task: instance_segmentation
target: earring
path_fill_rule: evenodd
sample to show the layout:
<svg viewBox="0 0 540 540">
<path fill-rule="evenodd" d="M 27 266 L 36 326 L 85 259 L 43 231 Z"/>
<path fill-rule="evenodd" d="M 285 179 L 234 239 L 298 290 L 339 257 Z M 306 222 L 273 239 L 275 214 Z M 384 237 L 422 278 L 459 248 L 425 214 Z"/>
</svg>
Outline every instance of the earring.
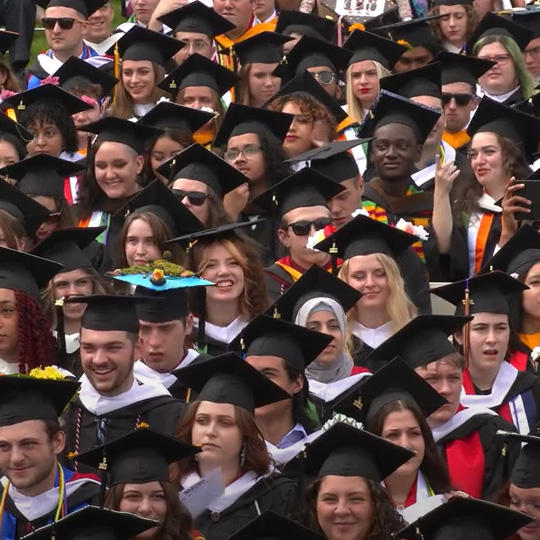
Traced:
<svg viewBox="0 0 540 540">
<path fill-rule="evenodd" d="M 242 446 L 242 447 L 240 455 L 240 466 L 243 467 L 245 463 L 246 453 L 246 443 L 244 442 Z"/>
</svg>

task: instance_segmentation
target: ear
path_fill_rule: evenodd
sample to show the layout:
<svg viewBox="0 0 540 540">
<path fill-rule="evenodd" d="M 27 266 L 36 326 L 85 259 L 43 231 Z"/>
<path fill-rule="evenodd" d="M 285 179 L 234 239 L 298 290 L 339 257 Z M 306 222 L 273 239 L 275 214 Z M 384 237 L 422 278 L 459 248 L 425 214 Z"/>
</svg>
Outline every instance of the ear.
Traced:
<svg viewBox="0 0 540 540">
<path fill-rule="evenodd" d="M 423 146 L 423 144 L 419 144 L 418 146 L 417 144 L 416 155 L 415 161 L 417 161 L 421 158 Z"/>
<path fill-rule="evenodd" d="M 292 394 L 295 395 L 302 391 L 304 387 L 304 382 L 305 380 L 303 375 L 298 375 L 292 386 Z"/>
<path fill-rule="evenodd" d="M 142 155 L 138 155 L 136 159 L 136 166 L 137 174 L 139 174 L 141 173 L 144 166 L 144 158 Z"/>
<path fill-rule="evenodd" d="M 133 360 L 134 362 L 142 356 L 142 348 L 143 344 L 140 335 L 137 339 L 133 352 Z"/>
<path fill-rule="evenodd" d="M 65 448 L 66 440 L 66 436 L 64 431 L 60 429 L 53 438 L 52 442 L 53 446 L 53 451 L 57 456 L 63 453 Z"/>
<path fill-rule="evenodd" d="M 277 234 L 278 232 L 278 237 L 280 241 L 286 248 L 290 248 L 290 243 L 289 236 L 287 231 L 283 229 L 278 229 Z"/>
<path fill-rule="evenodd" d="M 186 317 L 185 326 L 185 336 L 188 337 L 191 335 L 193 328 L 193 316 L 190 312 Z"/>
<path fill-rule="evenodd" d="M 456 341 L 460 346 L 463 345 L 463 332 L 461 331 L 454 333 L 454 337 Z"/>
</svg>

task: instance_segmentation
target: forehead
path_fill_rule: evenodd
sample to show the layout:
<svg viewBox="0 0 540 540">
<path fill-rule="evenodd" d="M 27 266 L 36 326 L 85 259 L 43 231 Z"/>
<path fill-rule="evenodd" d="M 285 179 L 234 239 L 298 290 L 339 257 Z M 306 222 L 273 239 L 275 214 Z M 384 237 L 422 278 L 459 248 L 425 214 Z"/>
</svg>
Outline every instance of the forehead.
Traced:
<svg viewBox="0 0 540 540">
<path fill-rule="evenodd" d="M 452 93 L 466 93 L 471 94 L 474 90 L 469 83 L 463 82 L 455 82 L 447 84 L 441 86 L 443 92 Z"/>
<path fill-rule="evenodd" d="M 439 12 L 438 10 L 439 15 L 444 15 L 460 13 L 466 13 L 466 9 L 464 6 L 460 5 L 455 5 L 457 6 L 439 6 Z"/>
<path fill-rule="evenodd" d="M 446 357 L 439 360 L 430 363 L 425 366 L 415 369 L 420 375 L 434 375 L 447 376 L 454 373 L 461 374 L 461 370 L 452 362 L 446 359 Z"/>
<path fill-rule="evenodd" d="M 495 54 L 504 54 L 508 52 L 501 42 L 495 41 L 485 45 L 478 51 L 477 55 L 480 56 Z"/>
<path fill-rule="evenodd" d="M 266 368 L 272 368 L 277 370 L 284 369 L 284 360 L 279 357 L 271 355 L 248 355 L 245 360 L 252 366 L 259 370 Z"/>
<path fill-rule="evenodd" d="M 386 125 L 379 127 L 375 129 L 374 134 L 375 139 L 395 140 L 399 140 L 403 139 L 412 140 L 414 139 L 414 133 L 412 129 L 408 126 L 404 124 L 398 123 L 391 123 Z"/>
<path fill-rule="evenodd" d="M 258 135 L 254 133 L 247 133 L 245 134 L 239 135 L 232 137 L 230 137 L 227 143 L 227 148 L 249 144 L 260 144 L 260 141 Z"/>
<path fill-rule="evenodd" d="M 16 300 L 14 291 L 10 289 L 1 288 L 0 291 L 0 302 L 15 302 Z"/>
<path fill-rule="evenodd" d="M 216 403 L 208 401 L 201 401 L 197 409 L 197 414 L 220 415 L 226 415 L 230 416 L 235 417 L 235 410 L 234 405 L 227 403 Z"/>
<path fill-rule="evenodd" d="M 475 148 L 479 148 L 485 146 L 495 146 L 499 148 L 498 140 L 496 134 L 491 132 L 482 132 L 474 135 L 471 142 L 471 149 Z"/>
<path fill-rule="evenodd" d="M 292 222 L 300 220 L 307 220 L 316 219 L 322 217 L 330 217 L 330 211 L 327 207 L 323 206 L 313 206 L 311 207 L 306 207 L 296 208 L 286 213 L 283 217 L 287 222 Z"/>
<path fill-rule="evenodd" d="M 55 7 L 50 7 L 45 10 L 45 17 L 47 18 L 52 17 L 56 17 L 60 18 L 65 17 L 77 19 L 84 19 L 83 15 L 74 9 L 72 8 L 61 6 L 53 6 Z"/>
<path fill-rule="evenodd" d="M 5 441 L 16 442 L 14 441 L 30 438 L 37 438 L 45 434 L 45 423 L 41 420 L 27 420 L 29 421 L 22 422 L 9 426 L 4 426 L 0 427 L 0 440 Z"/>
<path fill-rule="evenodd" d="M 191 97 L 197 97 L 199 96 L 212 98 L 212 89 L 208 87 L 204 86 L 193 86 L 189 87 L 186 87 L 184 91 L 184 97 L 190 96 Z"/>
<path fill-rule="evenodd" d="M 81 342 L 98 346 L 103 346 L 112 343 L 130 343 L 126 332 L 118 330 L 110 331 L 93 330 L 81 327 Z"/>
<path fill-rule="evenodd" d="M 416 96 L 410 99 L 416 103 L 430 107 L 434 109 L 442 109 L 442 102 L 440 98 L 432 96 Z"/>
</svg>

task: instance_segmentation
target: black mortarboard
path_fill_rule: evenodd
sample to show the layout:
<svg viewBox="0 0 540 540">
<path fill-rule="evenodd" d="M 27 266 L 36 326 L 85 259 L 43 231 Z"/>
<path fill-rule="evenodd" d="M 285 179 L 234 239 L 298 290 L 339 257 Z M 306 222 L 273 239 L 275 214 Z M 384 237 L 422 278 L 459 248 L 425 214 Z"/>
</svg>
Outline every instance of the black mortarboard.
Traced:
<svg viewBox="0 0 540 540">
<path fill-rule="evenodd" d="M 107 3 L 107 0 L 33 0 L 37 5 L 44 9 L 52 7 L 66 7 L 74 9 L 86 18 L 87 18 Z"/>
<path fill-rule="evenodd" d="M 15 109 L 16 114 L 31 105 L 37 102 L 55 102 L 63 105 L 70 115 L 72 115 L 92 108 L 92 106 L 84 101 L 54 84 L 41 84 L 43 85 L 18 93 L 3 100 L 2 105 L 2 109 L 11 108 Z"/>
<path fill-rule="evenodd" d="M 334 338 L 330 335 L 310 330 L 290 322 L 265 315 L 259 315 L 248 324 L 229 344 L 229 349 L 245 356 L 273 356 L 281 358 L 288 364 L 301 372 L 318 357 Z"/>
<path fill-rule="evenodd" d="M 380 27 L 389 25 L 400 22 L 401 18 L 399 14 L 399 10 L 397 5 L 393 5 L 385 9 L 381 14 L 371 17 L 367 18 L 363 23 L 366 29 L 370 31 L 376 31 L 376 29 Z"/>
<path fill-rule="evenodd" d="M 511 536 L 524 526 L 531 522 L 533 518 L 525 514 L 514 511 L 504 506 L 470 497 L 453 497 L 398 532 L 395 537 L 405 539 L 422 538 L 426 540 L 464 540 L 472 538 L 479 540 L 502 540 Z"/>
<path fill-rule="evenodd" d="M 472 317 L 458 317 L 439 315 L 419 315 L 386 340 L 369 354 L 369 359 L 386 361 L 390 358 L 400 357 L 413 369 L 436 361 L 450 354 L 456 353 L 458 351 L 447 338 L 461 329 L 463 325 L 470 321 Z"/>
<path fill-rule="evenodd" d="M 85 166 L 46 154 L 37 154 L 18 162 L 0 169 L 0 176 L 4 176 L 16 180 L 16 187 L 26 194 L 50 196 L 64 196 L 64 188 L 65 178 L 80 173 L 85 170 Z"/>
<path fill-rule="evenodd" d="M 433 7 L 448 6 L 456 6 L 460 5 L 469 6 L 473 7 L 473 0 L 434 0 L 433 5 Z"/>
<path fill-rule="evenodd" d="M 87 506 L 69 514 L 65 517 L 53 523 L 40 528 L 23 537 L 28 540 L 49 540 L 53 538 L 57 540 L 127 540 L 138 536 L 150 529 L 159 527 L 159 522 L 137 516 L 131 513 L 115 511 L 94 506 Z"/>
<path fill-rule="evenodd" d="M 226 540 L 289 540 L 293 539 L 302 540 L 325 540 L 326 537 L 304 526 L 297 522 L 270 511 L 265 511 L 236 532 Z"/>
<path fill-rule="evenodd" d="M 342 185 L 308 167 L 304 167 L 273 186 L 268 190 L 257 197 L 252 201 L 256 206 L 270 213 L 275 209 L 280 218 L 293 209 L 302 207 L 327 206 L 329 200 L 345 189 Z"/>
<path fill-rule="evenodd" d="M 59 417 L 81 385 L 77 381 L 45 379 L 13 375 L 0 377 L 0 426 L 9 426 L 31 420 L 53 421 L 57 425 Z"/>
<path fill-rule="evenodd" d="M 96 134 L 98 135 L 93 145 L 95 145 L 105 141 L 121 143 L 133 148 L 139 154 L 143 154 L 146 141 L 157 135 L 160 131 L 156 128 L 122 119 L 115 117 L 106 117 L 80 128 L 80 130 Z"/>
<path fill-rule="evenodd" d="M 214 114 L 206 111 L 184 106 L 170 102 L 160 102 L 137 122 L 141 124 L 164 130 L 168 128 L 182 130 L 191 135 L 197 131 L 214 118 Z"/>
<path fill-rule="evenodd" d="M 20 35 L 19 33 L 5 30 L 0 30 L 0 55 L 5 55 L 8 50 L 9 50 L 16 40 Z"/>
<path fill-rule="evenodd" d="M 189 209 L 181 202 L 177 196 L 158 179 L 155 179 L 126 203 L 114 216 L 115 219 L 124 221 L 127 216 L 133 213 L 149 212 L 157 216 L 166 224 L 170 231 L 171 238 L 200 231 L 204 229 L 203 225 Z"/>
<path fill-rule="evenodd" d="M 136 310 L 139 320 L 152 323 L 163 323 L 183 319 L 189 314 L 188 301 L 185 288 L 169 289 L 165 291 L 157 291 L 140 286 L 135 289 L 135 296 L 142 296 L 146 298 L 144 301 L 136 304 Z"/>
<path fill-rule="evenodd" d="M 189 57 L 163 79 L 157 86 L 166 91 L 175 94 L 181 90 L 188 87 L 208 87 L 212 89 L 220 96 L 224 94 L 239 81 L 239 76 L 234 72 L 201 55 L 195 53 Z"/>
<path fill-rule="evenodd" d="M 348 38 L 343 45 L 343 47 L 354 52 L 353 56 L 349 61 L 349 65 L 358 62 L 368 60 L 377 61 L 386 69 L 391 70 L 404 53 L 407 52 L 408 48 L 391 40 L 373 33 L 356 29 Z"/>
<path fill-rule="evenodd" d="M 506 36 L 513 39 L 521 50 L 525 49 L 527 45 L 534 37 L 534 32 L 528 28 L 520 25 L 506 17 L 503 17 L 492 12 L 487 12 L 479 22 L 466 45 L 467 54 L 474 54 L 474 48 L 476 44 L 481 38 L 491 36 Z"/>
<path fill-rule="evenodd" d="M 288 33 L 286 34 L 296 33 L 302 36 L 306 35 L 320 39 L 323 39 L 330 43 L 334 40 L 336 33 L 337 26 L 334 20 L 312 14 L 289 10 L 280 10 L 276 26 L 275 32 L 280 33 Z"/>
<path fill-rule="evenodd" d="M 491 313 L 510 314 L 509 297 L 528 288 L 525 284 L 501 271 L 493 271 L 432 289 L 430 292 L 456 306 L 456 315 L 463 315 L 465 298 L 467 288 L 470 302 L 469 314 L 485 312 Z"/>
<path fill-rule="evenodd" d="M 433 109 L 416 103 L 404 97 L 381 90 L 377 101 L 362 125 L 358 135 L 362 137 L 372 137 L 377 128 L 396 123 L 405 125 L 411 128 L 415 134 L 418 144 L 423 144 L 437 122 L 441 113 Z"/>
<path fill-rule="evenodd" d="M 248 179 L 243 173 L 203 146 L 199 144 L 195 143 L 176 155 L 159 167 L 158 171 L 167 178 L 169 178 L 171 183 L 180 178 L 185 178 L 202 182 L 207 185 L 221 198 L 226 194 L 245 183 L 248 183 Z"/>
<path fill-rule="evenodd" d="M 31 254 L 39 256 L 60 263 L 63 267 L 61 272 L 67 272 L 81 268 L 91 268 L 93 265 L 89 256 L 85 253 L 84 248 L 88 247 L 98 235 L 104 231 L 107 227 L 72 227 L 74 228 L 56 229 L 32 249 Z"/>
<path fill-rule="evenodd" d="M 419 96 L 429 96 L 439 98 L 441 97 L 441 64 L 438 62 L 433 62 L 420 68 L 399 73 L 381 78 L 379 82 L 381 89 L 400 95 L 409 99 Z"/>
<path fill-rule="evenodd" d="M 283 44 L 293 39 L 272 31 L 264 31 L 237 42 L 231 47 L 238 58 L 242 66 L 252 63 L 259 63 L 272 64 L 281 62 L 284 56 L 283 49 Z"/>
<path fill-rule="evenodd" d="M 153 31 L 139 25 L 134 25 L 129 31 L 125 33 L 107 53 L 113 55 L 117 47 L 121 61 L 129 60 L 138 61 L 149 61 L 163 66 L 180 50 L 186 45 L 181 41 L 158 32 Z"/>
<path fill-rule="evenodd" d="M 416 18 L 406 21 L 402 21 L 378 27 L 372 30 L 378 33 L 389 33 L 393 40 L 408 47 L 423 47 L 435 54 L 440 47 L 439 41 L 433 33 L 430 25 L 430 21 L 441 17 L 432 17 Z"/>
<path fill-rule="evenodd" d="M 533 39 L 540 37 L 540 9 L 536 8 L 532 8 L 530 9 L 524 9 L 516 10 L 511 12 L 511 17 L 514 22 L 534 32 Z"/>
<path fill-rule="evenodd" d="M 186 386 L 198 392 L 198 401 L 208 401 L 216 403 L 226 403 L 241 407 L 253 413 L 256 408 L 290 398 L 289 394 L 234 353 L 230 352 L 218 356 L 209 358 L 174 371 L 174 375 Z"/>
<path fill-rule="evenodd" d="M 107 486 L 111 486 L 130 483 L 140 484 L 157 481 L 162 482 L 168 482 L 170 478 L 169 464 L 197 454 L 201 449 L 174 438 L 156 432 L 146 428 L 138 428 L 124 436 L 75 456 L 74 461 L 87 465 L 97 470 L 104 461 L 108 472 Z"/>
<path fill-rule="evenodd" d="M 294 322 L 300 308 L 309 300 L 316 298 L 329 298 L 334 300 L 340 304 L 346 314 L 358 301 L 362 295 L 361 293 L 343 281 L 317 265 L 314 265 L 309 269 L 282 295 L 276 301 L 265 313 L 269 315 L 277 316 L 288 321 Z"/>
<path fill-rule="evenodd" d="M 235 136 L 242 135 L 249 133 L 258 133 L 262 131 L 268 131 L 274 135 L 281 143 L 284 140 L 291 124 L 294 119 L 294 115 L 289 114 L 235 103 L 231 103 L 228 108 L 223 120 L 222 124 L 214 140 L 213 145 L 217 147 L 225 146 L 230 138 Z"/>
<path fill-rule="evenodd" d="M 62 265 L 56 262 L 23 252 L 8 248 L 0 247 L 0 288 L 5 289 L 20 290 L 30 295 L 39 300 L 40 296 L 40 289 L 46 286 L 51 279 L 59 272 L 62 271 Z"/>
<path fill-rule="evenodd" d="M 380 482 L 387 477 L 414 456 L 412 452 L 400 446 L 394 444 L 363 429 L 358 429 L 342 422 L 337 422 L 311 443 L 306 444 L 304 451 L 305 458 L 305 474 L 319 478 L 329 475 L 342 476 L 359 476 Z"/>
<path fill-rule="evenodd" d="M 59 79 L 60 88 L 69 91 L 78 86 L 98 85 L 102 87 L 104 95 L 110 94 L 119 80 L 108 73 L 103 69 L 98 68 L 90 64 L 90 63 L 75 56 L 71 56 L 53 75 Z"/>
<path fill-rule="evenodd" d="M 438 54 L 433 62 L 441 62 L 441 84 L 445 85 L 457 82 L 465 82 L 471 85 L 474 91 L 476 89 L 477 79 L 487 72 L 495 63 L 487 60 L 483 60 L 476 57 L 453 53 L 445 51 Z"/>
<path fill-rule="evenodd" d="M 506 433 L 505 436 L 514 440 L 518 440 L 525 444 L 522 447 L 518 458 L 514 465 L 510 475 L 510 483 L 521 489 L 540 488 L 540 437 L 536 434 L 522 435 L 518 433 Z"/>
<path fill-rule="evenodd" d="M 540 139 L 540 119 L 498 102 L 484 96 L 481 101 L 467 129 L 467 133 L 472 137 L 477 133 L 486 132 L 492 132 L 509 139 L 519 146 L 522 151 L 529 160 L 537 152 Z"/>
<path fill-rule="evenodd" d="M 11 119 L 10 117 L 5 114 L 0 114 L 0 133 L 8 133 L 14 136 L 21 142 L 24 147 L 34 139 L 33 135 L 25 127 Z"/>
<path fill-rule="evenodd" d="M 191 32 L 204 34 L 211 38 L 228 32 L 235 29 L 235 25 L 227 19 L 218 14 L 215 10 L 196 0 L 192 2 L 158 17 L 158 20 L 173 30 L 173 35 L 178 32 Z"/>
<path fill-rule="evenodd" d="M 286 161 L 291 162 L 309 162 L 309 166 L 314 170 L 330 178 L 336 182 L 342 182 L 350 179 L 359 177 L 360 172 L 355 158 L 349 150 L 360 144 L 368 141 L 371 139 L 353 139 L 355 140 L 334 141 L 321 147 L 310 150 Z"/>
</svg>

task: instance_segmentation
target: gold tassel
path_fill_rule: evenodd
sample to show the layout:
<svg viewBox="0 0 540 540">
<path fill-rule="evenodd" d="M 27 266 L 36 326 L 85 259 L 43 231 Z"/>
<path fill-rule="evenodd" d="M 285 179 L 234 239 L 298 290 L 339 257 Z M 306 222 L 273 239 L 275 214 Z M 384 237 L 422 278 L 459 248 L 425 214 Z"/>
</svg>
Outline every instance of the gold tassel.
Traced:
<svg viewBox="0 0 540 540">
<path fill-rule="evenodd" d="M 120 79 L 120 60 L 119 55 L 118 40 L 115 44 L 114 50 L 113 73 L 115 78 Z M 113 104 L 116 100 L 118 95 L 118 85 L 116 85 L 113 92 Z"/>
</svg>

